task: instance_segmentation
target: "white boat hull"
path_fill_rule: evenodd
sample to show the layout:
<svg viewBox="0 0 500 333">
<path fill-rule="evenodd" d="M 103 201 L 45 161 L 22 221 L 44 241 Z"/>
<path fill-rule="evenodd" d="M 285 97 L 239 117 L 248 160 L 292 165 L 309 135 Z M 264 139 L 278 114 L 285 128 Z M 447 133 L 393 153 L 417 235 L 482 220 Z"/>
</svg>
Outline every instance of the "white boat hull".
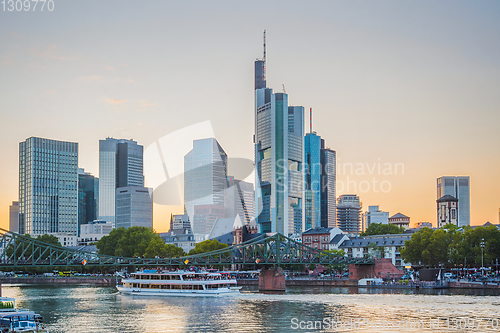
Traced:
<svg viewBox="0 0 500 333">
<path fill-rule="evenodd" d="M 118 291 L 122 294 L 127 295 L 157 296 L 182 297 L 216 297 L 233 296 L 240 295 L 239 289 L 229 289 L 225 288 L 213 290 L 168 290 L 160 289 L 156 290 L 136 288 L 128 288 L 121 286 L 117 286 Z"/>
</svg>

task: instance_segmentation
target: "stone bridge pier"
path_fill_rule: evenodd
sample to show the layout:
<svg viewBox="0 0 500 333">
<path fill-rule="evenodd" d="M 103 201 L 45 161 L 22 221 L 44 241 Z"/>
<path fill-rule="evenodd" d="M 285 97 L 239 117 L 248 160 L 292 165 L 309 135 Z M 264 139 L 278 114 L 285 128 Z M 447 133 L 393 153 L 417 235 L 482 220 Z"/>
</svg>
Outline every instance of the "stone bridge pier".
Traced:
<svg viewBox="0 0 500 333">
<path fill-rule="evenodd" d="M 259 293 L 276 293 L 280 294 L 285 293 L 286 288 L 285 285 L 285 274 L 282 268 L 278 267 L 279 268 L 265 268 L 261 269 L 259 277 Z"/>
</svg>

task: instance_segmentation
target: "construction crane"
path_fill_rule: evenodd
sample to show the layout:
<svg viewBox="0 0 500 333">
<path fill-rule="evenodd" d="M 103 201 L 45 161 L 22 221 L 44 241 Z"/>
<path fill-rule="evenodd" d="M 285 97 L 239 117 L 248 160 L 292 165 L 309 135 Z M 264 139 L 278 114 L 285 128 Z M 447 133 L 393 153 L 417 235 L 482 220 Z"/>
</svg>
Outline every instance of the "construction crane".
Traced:
<svg viewBox="0 0 500 333">
<path fill-rule="evenodd" d="M 285 86 L 286 85 L 282 84 L 283 89 L 283 93 L 287 94 L 286 93 L 286 91 Z"/>
</svg>

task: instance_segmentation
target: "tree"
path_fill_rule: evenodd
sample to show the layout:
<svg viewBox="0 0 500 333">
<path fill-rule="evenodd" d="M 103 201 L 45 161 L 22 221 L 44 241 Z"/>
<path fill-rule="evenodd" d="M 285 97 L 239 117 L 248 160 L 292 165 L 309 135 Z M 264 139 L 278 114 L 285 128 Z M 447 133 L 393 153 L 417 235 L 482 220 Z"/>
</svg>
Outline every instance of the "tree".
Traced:
<svg viewBox="0 0 500 333">
<path fill-rule="evenodd" d="M 176 246 L 171 244 L 166 244 L 162 238 L 158 234 L 156 238 L 155 236 L 149 243 L 144 254 L 145 257 L 150 258 L 159 257 L 163 258 L 178 257 L 186 255 L 182 248 Z"/>
<path fill-rule="evenodd" d="M 328 270 L 331 271 L 336 271 L 340 272 L 348 269 L 348 264 L 331 264 L 333 265 L 328 265 Z M 335 249 L 331 249 L 333 250 L 329 250 L 325 251 L 337 256 L 342 257 L 343 257 L 346 255 L 345 251 L 341 249 L 337 250 Z"/>
<path fill-rule="evenodd" d="M 229 245 L 222 243 L 220 243 L 215 239 L 211 240 L 206 240 L 202 242 L 197 243 L 194 248 L 189 251 L 189 255 L 193 255 L 198 254 L 214 251 L 221 249 L 227 248 L 228 246 Z"/>
<path fill-rule="evenodd" d="M 151 240 L 157 235 L 151 228 L 135 226 L 127 228 L 121 237 L 118 241 L 117 246 L 115 253 L 116 256 L 131 257 L 143 256 Z"/>
<path fill-rule="evenodd" d="M 112 230 L 108 236 L 104 236 L 97 242 L 96 246 L 99 251 L 100 254 L 114 256 L 116 250 L 118 246 L 118 242 L 121 238 L 125 232 L 126 230 L 125 228 L 121 227 L 122 228 L 117 228 Z"/>
<path fill-rule="evenodd" d="M 399 234 L 404 233 L 405 229 L 403 227 L 399 227 L 393 224 L 371 223 L 370 223 L 369 227 L 363 232 L 359 235 L 362 236 L 380 235 L 389 234 Z"/>
</svg>

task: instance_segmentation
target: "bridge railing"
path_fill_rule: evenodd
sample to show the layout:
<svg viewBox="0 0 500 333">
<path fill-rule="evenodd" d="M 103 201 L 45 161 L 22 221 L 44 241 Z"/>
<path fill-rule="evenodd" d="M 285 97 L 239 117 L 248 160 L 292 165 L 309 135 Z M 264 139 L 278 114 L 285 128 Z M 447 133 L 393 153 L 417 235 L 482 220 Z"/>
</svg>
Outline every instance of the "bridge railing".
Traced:
<svg viewBox="0 0 500 333">
<path fill-rule="evenodd" d="M 11 232 L 0 228 L 0 267 L 51 266 L 79 266 L 83 265 L 96 266 L 179 266 L 196 265 L 200 266 L 225 265 L 270 265 L 303 264 L 319 264 L 323 265 L 338 264 L 370 264 L 374 260 L 363 258 L 352 258 L 340 256 L 310 247 L 278 233 L 272 234 L 263 234 L 245 242 L 214 251 L 200 254 L 169 258 L 135 258 L 111 256 L 65 248 Z"/>
</svg>

